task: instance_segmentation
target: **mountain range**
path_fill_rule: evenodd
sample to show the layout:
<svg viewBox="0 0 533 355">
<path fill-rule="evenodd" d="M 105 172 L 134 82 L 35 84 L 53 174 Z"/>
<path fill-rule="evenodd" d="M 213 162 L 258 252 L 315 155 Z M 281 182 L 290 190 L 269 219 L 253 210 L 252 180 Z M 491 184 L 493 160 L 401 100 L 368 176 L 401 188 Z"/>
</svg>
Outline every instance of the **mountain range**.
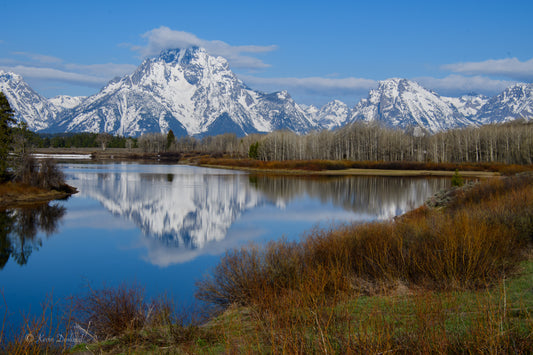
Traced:
<svg viewBox="0 0 533 355">
<path fill-rule="evenodd" d="M 17 74 L 0 71 L 0 89 L 7 97 L 18 121 L 25 121 L 31 130 L 38 132 L 104 132 L 124 136 L 138 136 L 145 133 L 173 131 L 176 136 L 200 136 L 233 133 L 239 136 L 277 130 L 289 130 L 302 134 L 315 130 L 338 128 L 355 121 L 378 122 L 383 125 L 402 129 L 420 127 L 431 133 L 458 127 L 510 121 L 519 118 L 530 119 L 533 115 L 533 84 L 517 84 L 492 97 L 473 94 L 458 97 L 443 97 L 411 80 L 395 78 L 378 82 L 377 88 L 370 90 L 368 96 L 351 108 L 341 101 L 335 100 L 319 108 L 296 103 L 287 91 L 265 93 L 249 88 L 232 72 L 226 59 L 209 55 L 204 48 L 194 48 L 165 50 L 159 56 L 147 59 L 131 74 L 112 80 L 97 93 L 88 97 L 59 96 L 48 100 L 37 93 Z"/>
</svg>

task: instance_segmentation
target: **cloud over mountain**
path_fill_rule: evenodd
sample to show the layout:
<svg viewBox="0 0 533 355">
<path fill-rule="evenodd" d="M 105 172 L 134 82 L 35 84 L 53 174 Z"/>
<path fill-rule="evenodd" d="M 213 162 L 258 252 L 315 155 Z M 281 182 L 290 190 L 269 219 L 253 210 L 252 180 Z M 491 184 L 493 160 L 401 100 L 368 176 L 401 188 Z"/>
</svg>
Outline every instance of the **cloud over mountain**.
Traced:
<svg viewBox="0 0 533 355">
<path fill-rule="evenodd" d="M 211 55 L 224 57 L 233 68 L 258 69 L 262 69 L 270 66 L 259 59 L 251 56 L 244 55 L 243 53 L 260 53 L 269 52 L 277 49 L 276 45 L 262 46 L 254 45 L 234 46 L 219 40 L 209 40 L 201 39 L 189 32 L 173 30 L 165 26 L 162 26 L 146 32 L 141 36 L 147 40 L 146 46 L 132 46 L 132 49 L 136 50 L 144 57 L 157 55 L 163 50 L 175 48 L 182 48 L 201 47 L 206 49 Z"/>
<path fill-rule="evenodd" d="M 460 94 L 471 92 L 478 93 L 491 96 L 502 91 L 509 86 L 516 84 L 516 82 L 512 81 L 493 79 L 480 75 L 469 77 L 455 74 L 451 74 L 443 78 L 423 77 L 413 79 L 426 87 L 445 95 L 455 96 L 459 93 Z"/>
<path fill-rule="evenodd" d="M 457 73 L 472 75 L 479 75 L 500 76 L 522 81 L 529 81 L 533 80 L 533 58 L 526 61 L 521 61 L 516 58 L 508 58 L 504 59 L 492 59 L 479 62 L 467 62 L 443 65 L 442 69 L 451 71 Z"/>
</svg>

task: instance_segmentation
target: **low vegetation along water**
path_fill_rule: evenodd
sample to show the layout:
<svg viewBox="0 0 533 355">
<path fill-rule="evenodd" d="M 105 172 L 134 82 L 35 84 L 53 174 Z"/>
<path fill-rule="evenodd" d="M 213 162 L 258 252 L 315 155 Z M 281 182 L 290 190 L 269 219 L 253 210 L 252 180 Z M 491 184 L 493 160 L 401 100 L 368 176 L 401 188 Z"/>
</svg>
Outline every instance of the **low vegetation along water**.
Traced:
<svg viewBox="0 0 533 355">
<path fill-rule="evenodd" d="M 144 287 L 148 296 L 165 294 L 181 303 L 189 304 L 194 301 L 195 282 L 216 265 L 226 250 L 254 243 L 261 244 L 274 239 L 296 240 L 305 231 L 319 224 L 326 227 L 334 223 L 359 222 L 388 219 L 420 206 L 427 198 L 450 184 L 449 178 L 347 177 L 300 177 L 252 175 L 235 171 L 171 165 L 152 165 L 117 163 L 109 164 L 87 164 L 61 164 L 69 184 L 77 188 L 80 192 L 65 201 L 57 201 L 37 207 L 1 211 L 0 216 L 2 234 L 0 242 L 0 287 L 5 304 L 2 308 L 6 326 L 16 327 L 22 319 L 21 313 L 39 313 L 44 299 L 62 300 L 69 295 L 103 287 L 135 283 Z"/>
</svg>

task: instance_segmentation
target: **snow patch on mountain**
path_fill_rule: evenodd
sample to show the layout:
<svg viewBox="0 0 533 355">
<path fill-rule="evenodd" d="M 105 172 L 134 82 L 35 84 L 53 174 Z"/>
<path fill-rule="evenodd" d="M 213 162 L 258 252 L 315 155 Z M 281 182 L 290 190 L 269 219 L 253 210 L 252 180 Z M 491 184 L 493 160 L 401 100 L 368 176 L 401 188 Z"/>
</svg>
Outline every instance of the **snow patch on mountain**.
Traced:
<svg viewBox="0 0 533 355">
<path fill-rule="evenodd" d="M 460 97 L 441 97 L 443 100 L 451 105 L 460 113 L 464 116 L 471 118 L 475 117 L 483 106 L 487 103 L 489 99 L 485 96 L 481 95 L 464 95 Z"/>
<path fill-rule="evenodd" d="M 58 109 L 71 109 L 81 104 L 81 102 L 87 97 L 83 96 L 76 96 L 60 95 L 55 97 L 47 100 Z"/>
</svg>

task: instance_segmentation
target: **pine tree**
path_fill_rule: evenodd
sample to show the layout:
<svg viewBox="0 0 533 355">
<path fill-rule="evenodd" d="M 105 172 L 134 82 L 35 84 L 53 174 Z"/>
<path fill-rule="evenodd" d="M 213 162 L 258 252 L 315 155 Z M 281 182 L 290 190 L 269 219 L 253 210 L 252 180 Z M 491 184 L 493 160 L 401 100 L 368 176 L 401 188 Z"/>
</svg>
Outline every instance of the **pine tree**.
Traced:
<svg viewBox="0 0 533 355">
<path fill-rule="evenodd" d="M 259 157 L 259 142 L 254 142 L 256 143 L 251 144 L 249 150 L 248 156 L 252 159 L 258 159 Z"/>
<path fill-rule="evenodd" d="M 11 125 L 16 122 L 13 116 L 13 111 L 6 97 L 3 92 L 0 92 L 0 178 L 5 179 L 7 175 L 8 161 L 8 155 L 11 148 L 12 140 L 12 129 Z"/>
<path fill-rule="evenodd" d="M 174 142 L 175 140 L 175 136 L 172 130 L 173 129 L 169 130 L 167 136 L 166 149 L 168 150 Z"/>
<path fill-rule="evenodd" d="M 459 173 L 458 169 L 456 169 L 454 174 L 452 177 L 451 183 L 452 187 L 460 187 L 464 185 L 464 182 L 462 177 Z"/>
</svg>

